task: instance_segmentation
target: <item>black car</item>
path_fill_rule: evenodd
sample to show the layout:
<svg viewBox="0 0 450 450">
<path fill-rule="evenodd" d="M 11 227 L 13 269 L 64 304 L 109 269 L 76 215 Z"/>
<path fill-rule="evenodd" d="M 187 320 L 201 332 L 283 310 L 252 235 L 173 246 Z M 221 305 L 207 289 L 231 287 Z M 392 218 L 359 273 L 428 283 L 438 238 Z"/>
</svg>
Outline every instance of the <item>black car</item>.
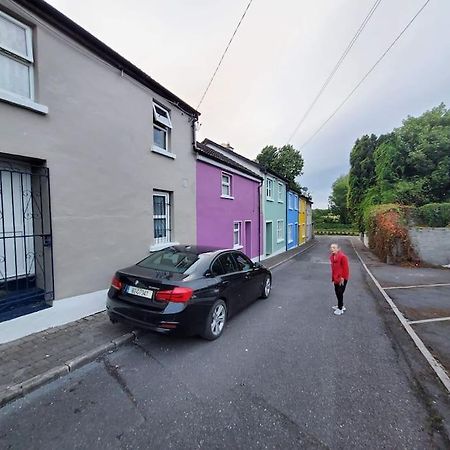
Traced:
<svg viewBox="0 0 450 450">
<path fill-rule="evenodd" d="M 258 263 L 253 263 L 246 255 L 239 251 L 218 249 L 204 246 L 178 245 L 155 252 L 135 265 L 116 272 L 108 292 L 107 311 L 110 319 L 113 323 L 118 321 L 131 322 L 137 326 L 165 333 L 181 333 L 187 335 L 199 335 L 206 339 L 212 340 L 217 338 L 222 334 L 226 320 L 258 298 L 266 298 L 270 295 L 272 279 L 270 271 Z"/>
</svg>

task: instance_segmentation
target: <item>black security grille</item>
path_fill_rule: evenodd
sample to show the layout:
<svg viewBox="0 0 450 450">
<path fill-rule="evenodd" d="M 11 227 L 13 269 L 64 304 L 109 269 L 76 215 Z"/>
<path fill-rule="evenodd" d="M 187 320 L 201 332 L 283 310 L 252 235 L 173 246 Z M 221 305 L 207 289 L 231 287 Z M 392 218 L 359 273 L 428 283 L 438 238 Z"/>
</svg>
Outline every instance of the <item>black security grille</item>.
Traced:
<svg viewBox="0 0 450 450">
<path fill-rule="evenodd" d="M 34 166 L 26 163 L 0 160 L 0 314 L 16 306 L 21 307 L 28 303 L 48 302 L 54 298 L 52 241 L 49 174 L 48 168 L 41 166 Z"/>
<path fill-rule="evenodd" d="M 155 191 L 153 195 L 153 220 L 154 244 L 162 244 L 170 242 L 172 237 L 171 218 L 172 208 L 170 200 L 171 198 L 171 193 L 165 192 Z"/>
</svg>

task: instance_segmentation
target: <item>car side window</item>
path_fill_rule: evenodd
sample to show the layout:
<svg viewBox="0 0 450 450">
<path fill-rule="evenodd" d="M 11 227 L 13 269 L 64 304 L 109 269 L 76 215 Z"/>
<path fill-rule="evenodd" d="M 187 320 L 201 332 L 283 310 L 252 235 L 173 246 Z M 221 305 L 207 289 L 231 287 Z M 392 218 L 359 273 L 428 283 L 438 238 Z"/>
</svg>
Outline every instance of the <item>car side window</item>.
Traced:
<svg viewBox="0 0 450 450">
<path fill-rule="evenodd" d="M 233 254 L 239 271 L 246 271 L 250 270 L 253 266 L 253 264 L 249 258 L 243 254 L 241 253 L 237 253 L 237 252 Z"/>
<path fill-rule="evenodd" d="M 212 268 L 212 272 L 216 275 L 224 275 L 238 271 L 234 259 L 230 253 L 226 253 L 218 257 L 213 264 Z"/>
</svg>

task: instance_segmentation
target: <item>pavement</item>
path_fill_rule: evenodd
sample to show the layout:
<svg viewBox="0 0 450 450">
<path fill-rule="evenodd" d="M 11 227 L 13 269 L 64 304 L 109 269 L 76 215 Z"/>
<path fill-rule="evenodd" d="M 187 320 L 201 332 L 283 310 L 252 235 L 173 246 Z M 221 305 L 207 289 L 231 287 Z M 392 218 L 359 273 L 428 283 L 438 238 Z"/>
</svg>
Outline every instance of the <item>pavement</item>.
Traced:
<svg viewBox="0 0 450 450">
<path fill-rule="evenodd" d="M 123 324 L 112 326 L 104 310 L 61 326 L 52 327 L 40 332 L 0 345 L 0 407 L 10 401 L 22 396 L 35 389 L 95 359 L 101 354 L 115 350 L 120 346 L 134 340 L 140 330 Z M 267 259 L 263 261 L 266 267 L 273 268 L 297 255 L 316 243 L 312 242 Z"/>
<path fill-rule="evenodd" d="M 347 313 L 339 317 L 333 315 L 331 307 L 335 301 L 329 273 L 328 250 L 330 239 L 320 237 L 315 246 L 273 269 L 273 292 L 268 300 L 257 301 L 229 322 L 222 337 L 218 341 L 208 342 L 195 338 L 176 338 L 145 333 L 125 345 L 5 406 L 0 411 L 0 447 L 16 449 L 104 448 L 245 449 L 274 448 L 403 448 L 408 449 L 449 448 L 448 425 L 450 406 L 448 395 L 383 300 L 373 288 L 348 239 L 337 238 L 349 256 L 352 276 L 346 292 Z"/>
</svg>

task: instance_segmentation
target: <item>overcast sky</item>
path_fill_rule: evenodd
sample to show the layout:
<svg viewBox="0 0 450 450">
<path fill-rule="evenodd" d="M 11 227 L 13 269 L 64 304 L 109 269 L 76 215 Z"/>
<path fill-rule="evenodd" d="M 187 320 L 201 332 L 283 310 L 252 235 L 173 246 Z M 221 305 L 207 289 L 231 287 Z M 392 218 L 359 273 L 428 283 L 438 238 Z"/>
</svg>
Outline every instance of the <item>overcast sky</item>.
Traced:
<svg viewBox="0 0 450 450">
<path fill-rule="evenodd" d="M 254 0 L 201 109 L 199 138 L 208 137 L 219 142 L 230 142 L 235 149 L 247 157 L 254 158 L 263 146 L 270 144 L 281 146 L 286 142 L 315 95 L 373 4 L 375 0 Z M 416 115 L 442 102 L 450 105 L 450 0 L 432 0 L 407 32 L 351 99 L 336 116 L 302 151 L 305 161 L 302 183 L 312 192 L 316 207 L 325 207 L 332 182 L 349 168 L 349 153 L 355 140 L 364 133 L 385 133 L 398 126 L 407 115 Z M 127 0 L 49 0 L 53 5 L 186 101 L 195 107 L 248 0 Z M 351 90 L 422 5 L 424 0 L 383 0 L 337 74 L 292 142 L 298 148 L 307 140 Z"/>
</svg>

